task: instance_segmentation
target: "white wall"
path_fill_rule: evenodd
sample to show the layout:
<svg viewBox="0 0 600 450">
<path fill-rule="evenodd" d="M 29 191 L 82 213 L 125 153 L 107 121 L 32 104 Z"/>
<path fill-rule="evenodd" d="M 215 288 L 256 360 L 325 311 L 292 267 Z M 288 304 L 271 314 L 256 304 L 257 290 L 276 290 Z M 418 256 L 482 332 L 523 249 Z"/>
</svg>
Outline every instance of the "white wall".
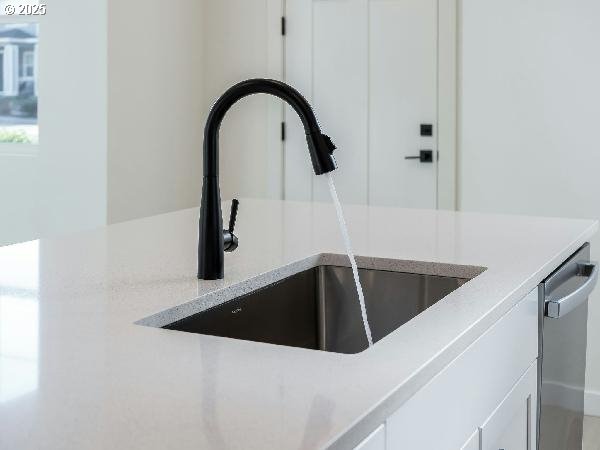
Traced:
<svg viewBox="0 0 600 450">
<path fill-rule="evenodd" d="M 40 143 L 37 147 L 0 144 L 0 204 L 2 208 L 2 218 L 0 227 L 0 245 L 102 225 L 106 219 L 106 1 L 82 2 L 78 0 L 65 0 L 52 3 L 47 15 L 40 18 L 39 45 L 39 107 Z"/>
<path fill-rule="evenodd" d="M 281 79 L 282 55 L 281 38 L 279 34 L 282 0 L 205 0 L 204 25 L 204 85 L 205 105 L 207 112 L 216 99 L 231 85 L 248 78 L 259 77 L 269 77 Z M 254 197 L 279 197 L 281 193 L 281 168 L 282 148 L 280 139 L 281 101 L 266 95 L 255 95 L 242 100 L 231 109 L 222 124 L 220 136 L 220 181 L 222 198 L 231 198 L 235 196 Z"/>
<path fill-rule="evenodd" d="M 110 0 L 108 11 L 108 221 L 111 223 L 199 205 L 202 170 L 202 134 L 204 118 L 203 79 L 203 2 L 195 0 L 179 0 L 167 2 L 155 0 Z"/>
<path fill-rule="evenodd" d="M 234 82 L 251 77 L 281 77 L 282 44 L 279 32 L 282 0 L 180 0 L 169 2 L 134 0 L 126 2 L 104 0 L 90 4 L 73 0 L 66 0 L 51 7 L 40 28 L 40 124 L 41 142 L 36 152 L 8 151 L 0 154 L 0 203 L 3 209 L 3 219 L 0 226 L 0 245 L 54 234 L 67 232 L 198 205 L 200 197 L 203 129 L 207 112 L 215 98 Z M 223 123 L 221 163 L 222 196 L 226 198 L 236 195 L 278 197 L 281 193 L 281 145 L 280 138 L 281 102 L 266 96 L 255 96 L 236 105 Z"/>
<path fill-rule="evenodd" d="M 0 154 L 0 203 L 2 210 L 0 225 L 0 246 L 29 240 L 45 231 L 46 225 L 38 217 L 37 207 L 38 201 L 37 173 L 39 172 L 39 157 L 34 155 Z"/>
<path fill-rule="evenodd" d="M 126 2 L 110 0 L 108 15 L 108 223 L 199 205 L 201 191 L 203 130 L 207 114 L 214 101 L 232 84 L 250 77 L 281 77 L 282 51 L 279 29 L 282 0 L 180 0 L 169 2 L 138 0 Z M 220 180 L 222 198 L 278 196 L 281 189 L 281 151 L 280 132 L 281 102 L 265 95 L 244 99 L 230 111 L 221 128 Z"/>
<path fill-rule="evenodd" d="M 463 0 L 461 20 L 462 24 L 461 99 L 459 171 L 459 205 L 462 210 L 589 218 L 600 218 L 600 147 L 596 135 L 600 113 L 600 59 L 598 55 L 600 4 L 597 0 Z M 586 407 L 589 413 L 600 414 L 600 287 L 591 297 L 588 333 L 588 362 Z M 594 259 L 600 258 L 600 238 L 592 241 Z"/>
</svg>

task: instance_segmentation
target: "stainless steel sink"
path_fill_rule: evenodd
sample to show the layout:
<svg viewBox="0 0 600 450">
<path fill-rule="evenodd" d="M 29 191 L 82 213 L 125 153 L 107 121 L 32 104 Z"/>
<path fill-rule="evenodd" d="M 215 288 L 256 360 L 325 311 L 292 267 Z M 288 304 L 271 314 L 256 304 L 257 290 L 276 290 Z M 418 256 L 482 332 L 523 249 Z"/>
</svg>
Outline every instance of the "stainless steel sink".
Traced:
<svg viewBox="0 0 600 450">
<path fill-rule="evenodd" d="M 330 266 L 318 266 L 289 277 L 259 290 L 168 325 L 163 328 L 189 332 L 341 353 L 357 353 L 366 349 L 368 345 L 362 322 L 359 304 L 351 269 L 346 267 Z M 378 341 L 465 283 L 467 279 L 375 270 L 360 269 L 359 274 L 363 288 L 367 311 L 374 341 Z"/>
</svg>

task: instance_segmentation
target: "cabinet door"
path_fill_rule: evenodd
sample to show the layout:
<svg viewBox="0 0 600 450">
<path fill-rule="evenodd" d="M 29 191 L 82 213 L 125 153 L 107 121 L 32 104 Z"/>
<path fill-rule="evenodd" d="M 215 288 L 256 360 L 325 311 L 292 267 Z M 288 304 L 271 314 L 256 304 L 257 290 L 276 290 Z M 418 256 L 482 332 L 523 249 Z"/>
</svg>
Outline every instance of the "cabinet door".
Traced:
<svg viewBox="0 0 600 450">
<path fill-rule="evenodd" d="M 537 372 L 535 363 L 527 371 L 481 428 L 481 450 L 532 450 L 536 447 L 537 389 Z"/>
<path fill-rule="evenodd" d="M 353 450 L 386 450 L 385 439 L 385 428 L 383 424 L 382 424 L 372 433 L 366 438 L 357 446 Z"/>
</svg>

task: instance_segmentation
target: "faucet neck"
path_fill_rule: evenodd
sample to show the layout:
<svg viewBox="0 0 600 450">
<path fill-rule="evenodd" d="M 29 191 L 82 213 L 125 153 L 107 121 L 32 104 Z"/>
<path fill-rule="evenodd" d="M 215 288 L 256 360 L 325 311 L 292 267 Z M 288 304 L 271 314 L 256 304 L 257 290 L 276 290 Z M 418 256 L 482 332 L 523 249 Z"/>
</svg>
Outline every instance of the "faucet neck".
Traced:
<svg viewBox="0 0 600 450">
<path fill-rule="evenodd" d="M 306 134 L 314 170 L 316 174 L 326 173 L 335 169 L 335 163 L 332 156 L 334 147 L 330 140 L 322 135 L 316 118 L 309 104 L 299 92 L 290 86 L 279 81 L 267 79 L 250 79 L 232 86 L 214 104 L 208 116 L 204 132 L 204 146 L 203 169 L 204 177 L 217 177 L 219 172 L 219 131 L 221 123 L 227 112 L 237 101 L 249 95 L 261 93 L 273 95 L 287 102 L 296 112 L 300 118 Z"/>
</svg>

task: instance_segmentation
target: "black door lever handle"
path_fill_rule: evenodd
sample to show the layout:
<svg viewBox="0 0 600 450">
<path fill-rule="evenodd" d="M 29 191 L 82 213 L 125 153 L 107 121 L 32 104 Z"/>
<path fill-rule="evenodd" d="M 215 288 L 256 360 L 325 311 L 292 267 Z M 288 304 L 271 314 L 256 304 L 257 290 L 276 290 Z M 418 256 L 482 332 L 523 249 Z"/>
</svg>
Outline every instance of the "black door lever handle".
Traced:
<svg viewBox="0 0 600 450">
<path fill-rule="evenodd" d="M 420 150 L 419 155 L 411 156 L 405 156 L 406 161 L 407 160 L 414 159 L 418 159 L 420 162 L 425 163 L 432 163 L 433 161 L 433 151 L 431 150 Z"/>
</svg>

